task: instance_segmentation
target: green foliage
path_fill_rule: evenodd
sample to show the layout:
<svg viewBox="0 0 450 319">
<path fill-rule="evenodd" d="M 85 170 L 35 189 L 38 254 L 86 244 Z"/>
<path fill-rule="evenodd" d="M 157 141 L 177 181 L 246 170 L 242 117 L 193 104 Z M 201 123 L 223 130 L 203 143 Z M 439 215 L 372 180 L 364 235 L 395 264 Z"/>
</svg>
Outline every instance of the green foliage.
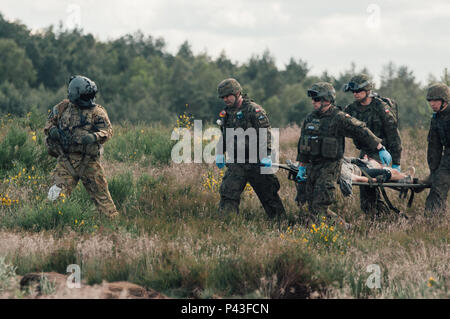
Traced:
<svg viewBox="0 0 450 319">
<path fill-rule="evenodd" d="M 205 53 L 194 55 L 188 42 L 183 43 L 175 55 L 167 53 L 164 40 L 145 36 L 140 32 L 105 42 L 98 41 L 90 34 L 83 34 L 79 29 L 71 31 L 50 27 L 37 34 L 31 34 L 27 27 L 18 23 L 5 21 L 0 13 L 0 115 L 10 113 L 23 116 L 33 108 L 44 113 L 53 105 L 67 96 L 67 83 L 70 75 L 82 74 L 94 79 L 99 89 L 96 102 L 107 108 L 111 122 L 152 123 L 173 124 L 177 116 L 182 113 L 187 104 L 196 119 L 213 122 L 224 105 L 217 97 L 217 84 L 225 78 L 234 77 L 240 81 L 246 93 L 268 111 L 272 125 L 277 128 L 290 123 L 300 124 L 306 114 L 312 110 L 311 102 L 305 92 L 315 81 L 331 81 L 337 90 L 337 105 L 344 106 L 353 101 L 352 94 L 343 92 L 342 88 L 352 75 L 360 72 L 371 73 L 366 69 L 357 70 L 354 63 L 343 73 L 334 78 L 325 71 L 320 77 L 308 75 L 310 68 L 305 60 L 291 58 L 282 70 L 277 67 L 275 59 L 268 50 L 259 55 L 255 54 L 246 62 L 240 65 L 231 61 L 223 52 L 215 61 Z M 412 71 L 405 66 L 396 67 L 391 63 L 385 66 L 379 93 L 399 101 L 401 122 L 405 127 L 428 123 L 430 112 L 424 96 L 424 88 L 415 79 Z"/>
<path fill-rule="evenodd" d="M 5 258 L 4 257 L 0 257 L 0 293 L 10 289 L 12 282 L 15 278 L 16 274 L 16 269 L 17 268 L 12 265 L 5 262 Z"/>
<path fill-rule="evenodd" d="M 107 159 L 114 160 L 121 162 L 129 162 L 142 161 L 153 164 L 168 164 L 170 160 L 171 150 L 174 144 L 174 141 L 170 140 L 170 134 L 167 128 L 158 127 L 144 128 L 141 126 L 125 129 L 127 130 L 119 129 L 117 130 L 118 132 L 112 140 L 105 145 L 105 155 Z"/>
</svg>

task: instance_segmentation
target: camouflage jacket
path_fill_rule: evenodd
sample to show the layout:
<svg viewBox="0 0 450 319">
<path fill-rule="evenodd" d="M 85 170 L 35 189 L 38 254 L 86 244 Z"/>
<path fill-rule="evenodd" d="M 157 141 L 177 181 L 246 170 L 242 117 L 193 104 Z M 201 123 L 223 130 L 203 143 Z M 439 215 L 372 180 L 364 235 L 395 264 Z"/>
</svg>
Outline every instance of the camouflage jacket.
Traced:
<svg viewBox="0 0 450 319">
<path fill-rule="evenodd" d="M 348 114 L 357 119 L 364 122 L 371 131 L 378 137 L 382 139 L 382 143 L 392 156 L 392 164 L 400 165 L 402 147 L 401 144 L 400 131 L 399 133 L 397 122 L 387 103 L 377 97 L 372 97 L 372 102 L 368 105 L 362 105 L 356 101 L 348 105 L 344 110 Z M 370 151 L 366 149 L 359 143 L 355 142 L 356 147 L 361 150 L 361 158 L 364 154 L 368 154 L 371 157 L 375 157 Z"/>
<path fill-rule="evenodd" d="M 54 127 L 58 128 L 63 135 L 67 137 L 62 146 L 67 153 L 81 153 L 86 152 L 86 148 L 81 145 L 81 140 L 83 136 L 90 133 L 94 134 L 97 139 L 96 145 L 99 151 L 105 142 L 113 136 L 113 129 L 106 111 L 102 106 L 98 105 L 91 108 L 81 108 L 66 99 L 54 106 L 50 113 L 44 129 L 44 134 L 48 137 L 49 130 Z"/>
<path fill-rule="evenodd" d="M 431 122 L 430 129 L 428 135 L 428 145 L 427 158 L 430 171 L 433 174 L 439 167 L 450 171 L 450 108 L 448 105 L 447 108 L 440 112 L 434 113 Z"/>
<path fill-rule="evenodd" d="M 223 115 L 220 126 L 221 127 L 222 135 L 217 145 L 216 150 L 217 154 L 224 154 L 226 151 L 230 156 L 230 148 L 234 148 L 234 160 L 236 161 L 239 154 L 238 149 L 239 146 L 244 147 L 245 151 L 245 162 L 248 163 L 251 158 L 250 151 L 254 149 L 256 152 L 256 161 L 259 161 L 260 157 L 270 156 L 272 151 L 271 138 L 271 127 L 266 113 L 263 108 L 245 95 L 241 107 L 237 108 L 233 107 L 233 108 L 226 107 L 221 113 Z M 252 140 L 249 136 L 245 136 L 245 142 L 240 140 L 236 135 L 227 138 L 227 134 L 231 131 L 226 129 L 236 129 L 236 134 L 240 131 L 245 131 L 251 128 L 255 128 L 256 138 Z M 266 129 L 266 136 L 258 129 Z M 260 152 L 260 146 L 262 146 L 265 150 Z M 251 133 L 250 129 L 247 133 Z"/>
<path fill-rule="evenodd" d="M 381 139 L 377 137 L 367 128 L 365 123 L 360 121 L 341 111 L 337 107 L 333 106 L 330 109 L 323 113 L 316 111 L 314 111 L 307 116 L 302 125 L 301 130 L 301 134 L 298 145 L 298 150 L 297 161 L 305 163 L 317 161 L 329 160 L 320 155 L 314 156 L 306 155 L 300 150 L 302 138 L 303 138 L 307 131 L 306 126 L 310 123 L 319 122 L 318 137 L 333 137 L 337 139 L 339 149 L 338 157 L 330 160 L 340 160 L 343 156 L 345 145 L 345 137 L 353 138 L 354 142 L 373 152 L 377 152 L 377 147 L 380 142 L 381 144 Z"/>
</svg>

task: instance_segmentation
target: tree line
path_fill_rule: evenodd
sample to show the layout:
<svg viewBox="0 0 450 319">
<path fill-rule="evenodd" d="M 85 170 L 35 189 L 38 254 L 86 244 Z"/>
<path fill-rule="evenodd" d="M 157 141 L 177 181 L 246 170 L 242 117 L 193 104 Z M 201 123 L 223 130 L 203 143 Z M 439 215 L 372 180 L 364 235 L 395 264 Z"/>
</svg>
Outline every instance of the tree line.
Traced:
<svg viewBox="0 0 450 319">
<path fill-rule="evenodd" d="M 267 111 L 273 127 L 281 127 L 293 123 L 300 124 L 306 114 L 312 110 L 311 102 L 305 91 L 316 81 L 330 81 L 337 90 L 337 105 L 345 106 L 353 100 L 352 94 L 343 92 L 342 88 L 354 74 L 362 72 L 372 75 L 368 69 L 359 69 L 352 63 L 348 69 L 335 77 L 325 72 L 320 76 L 309 75 L 310 67 L 305 60 L 291 58 L 283 69 L 279 69 L 274 58 L 269 51 L 254 55 L 244 63 L 233 62 L 223 53 L 214 59 L 205 53 L 194 55 L 187 41 L 183 43 L 175 54 L 167 53 L 165 39 L 145 35 L 141 32 L 125 35 L 117 39 L 102 42 L 78 29 L 68 30 L 51 26 L 38 32 L 32 31 L 19 22 L 9 22 L 0 14 L 0 115 L 11 114 L 22 116 L 31 111 L 45 112 L 67 95 L 67 86 L 70 75 L 82 74 L 95 81 L 99 89 L 96 102 L 106 107 L 112 122 L 151 123 L 173 124 L 179 114 L 187 112 L 195 118 L 213 122 L 224 105 L 217 97 L 217 84 L 225 78 L 234 77 L 243 85 L 244 91 Z M 399 66 L 389 63 L 383 69 L 380 86 L 375 90 L 381 95 L 395 99 L 399 105 L 399 119 L 402 127 L 428 125 L 431 112 L 425 100 L 425 88 L 416 79 L 412 70 L 405 66 Z"/>
</svg>

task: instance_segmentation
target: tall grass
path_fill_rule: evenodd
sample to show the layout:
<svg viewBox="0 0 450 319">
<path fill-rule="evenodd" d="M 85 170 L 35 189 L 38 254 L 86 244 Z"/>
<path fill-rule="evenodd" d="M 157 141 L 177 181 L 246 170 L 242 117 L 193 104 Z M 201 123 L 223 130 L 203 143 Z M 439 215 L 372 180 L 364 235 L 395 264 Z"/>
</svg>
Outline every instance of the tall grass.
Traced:
<svg viewBox="0 0 450 319">
<path fill-rule="evenodd" d="M 349 231 L 325 221 L 307 229 L 299 221 L 300 210 L 294 203 L 295 187 L 282 170 L 277 173 L 281 186 L 280 193 L 287 211 L 288 219 L 280 222 L 268 220 L 251 187 L 242 194 L 240 215 L 219 215 L 217 208 L 219 197 L 216 189 L 220 181 L 220 171 L 212 164 L 188 164 L 176 165 L 170 162 L 170 128 L 138 126 L 116 127 L 114 138 L 105 145 L 104 164 L 111 194 L 120 212 L 119 219 L 112 221 L 98 213 L 83 186 L 79 184 L 70 198 L 63 196 L 54 203 L 47 202 L 46 197 L 50 181 L 48 175 L 54 161 L 47 158 L 41 133 L 37 130 L 35 139 L 28 121 L 6 121 L 0 131 L 0 145 L 6 145 L 2 155 L 0 194 L 11 199 L 0 206 L 0 255 L 19 275 L 37 271 L 56 271 L 64 274 L 68 264 L 80 264 L 83 281 L 89 284 L 125 280 L 158 290 L 172 297 L 212 298 L 217 297 L 275 298 L 449 298 L 450 252 L 449 219 L 425 219 L 422 214 L 427 191 L 417 194 L 412 208 L 407 208 L 404 200 L 398 199 L 394 191 L 389 191 L 392 202 L 406 212 L 410 219 L 395 218 L 373 222 L 360 211 L 357 187 L 352 198 L 338 197 L 338 203 L 331 208 L 355 226 Z M 402 168 L 414 165 L 419 175 L 429 174 L 425 160 L 426 131 L 402 130 L 403 148 Z M 296 126 L 281 130 L 281 158 L 295 160 L 295 145 L 299 135 Z M 366 283 L 370 275 L 366 267 L 373 263 L 381 268 L 381 288 L 369 288 Z M 347 155 L 358 154 L 348 140 Z"/>
</svg>

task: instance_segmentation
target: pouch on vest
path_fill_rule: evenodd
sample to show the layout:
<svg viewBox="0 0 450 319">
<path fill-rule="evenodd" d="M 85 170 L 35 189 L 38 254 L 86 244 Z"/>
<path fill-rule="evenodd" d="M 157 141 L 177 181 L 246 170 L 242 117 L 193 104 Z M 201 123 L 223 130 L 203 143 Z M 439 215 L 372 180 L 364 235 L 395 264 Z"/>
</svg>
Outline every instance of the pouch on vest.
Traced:
<svg viewBox="0 0 450 319">
<path fill-rule="evenodd" d="M 339 147 L 337 139 L 333 137 L 323 137 L 322 142 L 322 152 L 321 152 L 323 157 L 333 159 L 337 159 L 339 151 L 338 147 Z"/>
</svg>

